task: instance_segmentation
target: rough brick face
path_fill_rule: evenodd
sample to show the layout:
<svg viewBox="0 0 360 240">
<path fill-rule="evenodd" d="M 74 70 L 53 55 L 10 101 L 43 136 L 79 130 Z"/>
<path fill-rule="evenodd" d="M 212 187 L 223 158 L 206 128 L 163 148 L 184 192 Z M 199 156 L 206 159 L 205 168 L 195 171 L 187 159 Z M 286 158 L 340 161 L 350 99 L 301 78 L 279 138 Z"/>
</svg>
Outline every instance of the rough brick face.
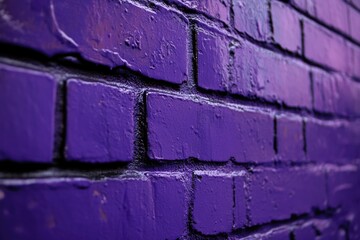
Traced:
<svg viewBox="0 0 360 240">
<path fill-rule="evenodd" d="M 234 15 L 235 29 L 239 31 L 247 34 L 256 39 L 265 40 L 269 38 L 271 33 L 269 21 L 268 6 L 268 0 L 234 0 L 233 4 L 234 6 Z"/>
<path fill-rule="evenodd" d="M 311 102 L 310 89 L 310 81 L 309 74 L 305 66 L 295 61 L 288 59 L 269 51 L 257 48 L 253 45 L 243 42 L 235 51 L 235 57 L 234 64 L 235 66 L 234 79 L 231 83 L 231 92 L 247 96 L 258 96 L 270 101 L 280 102 L 290 106 L 310 107 Z"/>
<path fill-rule="evenodd" d="M 304 21 L 304 47 L 305 57 L 320 64 L 322 64 L 334 69 L 345 72 L 349 71 L 348 63 L 349 59 L 349 49 L 345 42 L 339 36 L 332 35 L 325 29 L 307 21 Z"/>
<path fill-rule="evenodd" d="M 229 72 L 228 68 L 230 64 L 230 53 L 229 49 L 230 41 L 224 36 L 219 33 L 214 33 L 206 30 L 200 27 L 197 34 L 198 64 L 198 82 L 199 86 L 206 89 L 215 90 L 226 88 L 228 82 L 229 76 Z"/>
<path fill-rule="evenodd" d="M 310 160 L 322 162 L 328 162 L 345 163 L 352 159 L 357 159 L 360 155 L 360 148 L 353 147 L 359 145 L 360 128 L 359 121 L 348 124 L 340 123 L 342 122 L 329 123 L 318 121 L 308 121 L 306 125 L 307 153 Z"/>
<path fill-rule="evenodd" d="M 130 161 L 133 159 L 134 147 L 134 114 L 135 96 L 130 90 L 120 89 L 118 87 L 99 83 L 84 82 L 79 80 L 72 79 L 67 82 L 67 124 L 66 157 L 71 160 L 86 162 L 99 162 Z"/>
<path fill-rule="evenodd" d="M 301 48 L 301 36 L 300 21 L 299 17 L 295 12 L 285 5 L 279 2 L 273 1 L 271 4 L 271 9 L 272 19 L 274 31 L 274 40 L 278 43 L 283 47 L 291 51 L 300 52 Z"/>
<path fill-rule="evenodd" d="M 78 179 L 49 181 L 45 180 L 37 180 L 25 185 L 16 181 L 7 183 L 0 188 L 3 197 L 0 206 L 3 212 L 0 216 L 1 222 L 5 224 L 2 229 L 9 229 L 5 231 L 0 231 L 1 239 L 31 239 L 35 236 L 40 239 L 63 239 L 86 238 L 90 235 L 92 239 L 112 239 L 116 238 L 127 239 L 150 239 L 154 237 L 160 239 L 181 237 L 185 222 L 184 214 L 186 210 L 183 197 L 184 187 L 176 178 L 172 178 L 162 190 L 156 190 L 160 179 L 154 181 L 155 189 L 153 189 L 149 180 L 143 179 L 133 179 L 111 180 L 96 182 Z M 164 221 L 164 217 L 168 220 L 170 212 L 163 212 L 163 206 L 172 207 L 171 217 L 177 225 L 173 225 L 168 221 Z M 71 226 L 76 226 L 76 230 L 70 231 Z M 163 191 L 167 190 L 168 195 L 164 196 Z M 150 192 L 155 191 L 153 196 Z"/>
<path fill-rule="evenodd" d="M 338 75 L 333 74 L 333 75 L 323 72 L 313 72 L 313 95 L 314 108 L 316 111 L 341 114 L 347 116 L 360 116 L 360 105 L 356 104 L 350 104 L 353 102 L 358 102 L 360 97 L 360 85 L 345 77 Z"/>
<path fill-rule="evenodd" d="M 185 19 L 159 6 L 157 11 L 151 11 L 127 1 L 116 2 L 108 0 L 77 1 L 76 5 L 71 1 L 54 2 L 49 0 L 38 3 L 36 8 L 31 6 L 31 2 L 12 1 L 8 0 L 1 4 L 8 14 L 16 19 L 14 24 L 10 23 L 3 18 L 0 22 L 1 41 L 9 42 L 36 49 L 47 55 L 76 52 L 87 60 L 113 67 L 120 66 L 127 66 L 134 70 L 154 78 L 166 80 L 175 83 L 180 83 L 186 79 L 187 71 L 186 55 L 187 51 L 187 28 Z M 22 10 L 18 11 L 18 5 L 22 5 Z M 149 40 L 150 36 L 157 39 Z M 27 23 L 24 27 L 22 23 Z M 153 32 L 158 32 L 154 36 Z"/>
<path fill-rule="evenodd" d="M 355 240 L 360 239 L 360 9 L 360 0 L 68 0 L 0 0 L 0 239 L 95 239 L 182 239 L 252 239 L 338 239 Z"/>
<path fill-rule="evenodd" d="M 225 176 L 218 176 L 210 174 L 198 172 L 195 176 L 194 203 L 193 215 L 194 221 L 194 228 L 199 231 L 205 234 L 214 234 L 222 232 L 230 232 L 232 228 L 233 218 L 232 208 L 233 202 L 233 195 L 232 178 Z"/>
<path fill-rule="evenodd" d="M 54 139 L 55 111 L 56 83 L 54 78 L 50 75 L 30 70 L 7 66 L 0 64 L 0 103 L 1 107 L 0 128 L 0 160 L 12 160 L 20 162 L 52 162 Z"/>
<path fill-rule="evenodd" d="M 251 225 L 256 225 L 276 220 L 287 219 L 293 214 L 300 214 L 308 212 L 312 207 L 324 208 L 326 203 L 325 180 L 325 173 L 321 171 L 317 171 L 301 169 L 294 170 L 265 170 L 257 172 L 250 176 L 249 185 L 248 187 L 251 198 L 249 202 L 250 216 Z"/>
<path fill-rule="evenodd" d="M 282 117 L 277 117 L 277 138 L 278 154 L 283 161 L 298 161 L 300 162 L 305 160 L 305 151 L 304 153 L 305 142 L 303 134 L 303 124 L 302 119 L 289 118 L 285 116 L 280 116 Z"/>
<path fill-rule="evenodd" d="M 195 102 L 190 100 L 157 93 L 148 93 L 147 98 L 148 136 L 149 147 L 148 152 L 150 158 L 157 160 L 180 160 L 192 157 L 200 160 L 220 162 L 230 160 L 230 158 L 234 158 L 236 162 L 267 162 L 272 161 L 273 151 L 273 121 L 271 116 L 257 112 L 247 112 L 218 106 L 200 102 Z"/>
</svg>

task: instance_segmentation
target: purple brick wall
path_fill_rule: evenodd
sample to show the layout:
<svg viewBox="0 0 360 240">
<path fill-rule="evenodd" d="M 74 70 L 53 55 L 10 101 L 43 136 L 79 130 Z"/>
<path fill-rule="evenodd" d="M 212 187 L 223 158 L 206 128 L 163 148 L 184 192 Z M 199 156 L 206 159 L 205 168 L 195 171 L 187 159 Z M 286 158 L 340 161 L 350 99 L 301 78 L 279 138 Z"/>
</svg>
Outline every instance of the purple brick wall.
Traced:
<svg viewBox="0 0 360 240">
<path fill-rule="evenodd" d="M 52 0 L 1 0 L 0 6 L 0 239 L 225 239 L 235 240 L 240 239 L 360 239 L 360 0 L 121 0 L 56 1 Z"/>
</svg>

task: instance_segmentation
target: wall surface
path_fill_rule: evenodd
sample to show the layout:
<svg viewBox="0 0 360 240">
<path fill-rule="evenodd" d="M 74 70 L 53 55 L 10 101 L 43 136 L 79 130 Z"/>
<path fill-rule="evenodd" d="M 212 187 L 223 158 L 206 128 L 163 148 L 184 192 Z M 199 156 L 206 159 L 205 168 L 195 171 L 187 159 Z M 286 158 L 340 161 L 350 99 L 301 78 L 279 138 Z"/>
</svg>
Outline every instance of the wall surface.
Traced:
<svg viewBox="0 0 360 240">
<path fill-rule="evenodd" d="M 75 0 L 0 0 L 0 239 L 207 239 L 360 239 L 360 0 Z"/>
</svg>

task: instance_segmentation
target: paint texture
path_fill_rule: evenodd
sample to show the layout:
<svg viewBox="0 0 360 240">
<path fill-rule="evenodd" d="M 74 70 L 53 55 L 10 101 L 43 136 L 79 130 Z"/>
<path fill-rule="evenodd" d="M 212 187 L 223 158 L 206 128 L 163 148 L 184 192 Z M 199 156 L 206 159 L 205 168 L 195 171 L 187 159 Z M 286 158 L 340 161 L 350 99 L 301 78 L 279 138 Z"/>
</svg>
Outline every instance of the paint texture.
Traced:
<svg viewBox="0 0 360 240">
<path fill-rule="evenodd" d="M 360 239 L 360 4 L 359 0 L 135 0 L 61 0 L 0 0 L 0 239 L 70 239 L 190 239 L 298 239 Z"/>
</svg>

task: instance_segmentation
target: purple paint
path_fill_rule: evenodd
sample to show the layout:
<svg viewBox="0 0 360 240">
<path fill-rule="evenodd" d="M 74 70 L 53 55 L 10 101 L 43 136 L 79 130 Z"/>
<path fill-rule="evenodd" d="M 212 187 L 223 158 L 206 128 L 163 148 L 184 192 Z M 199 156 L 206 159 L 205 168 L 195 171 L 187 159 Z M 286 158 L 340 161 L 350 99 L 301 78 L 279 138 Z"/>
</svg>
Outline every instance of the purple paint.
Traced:
<svg viewBox="0 0 360 240">
<path fill-rule="evenodd" d="M 47 0 L 34 3 L 30 1 L 24 2 L 16 0 L 7 0 L 2 2 L 1 7 L 7 15 L 11 16 L 9 20 L 5 17 L 0 19 L 1 41 L 32 48 L 50 56 L 67 53 L 78 53 L 87 60 L 112 67 L 126 66 L 133 70 L 138 71 L 152 78 L 164 80 L 174 83 L 180 83 L 187 79 L 187 62 L 186 58 L 187 52 L 187 25 L 184 17 L 158 5 L 156 11 L 127 1 L 116 2 L 109 0 L 76 1 L 75 5 L 72 1 L 57 1 Z M 18 5 L 22 6 L 20 11 Z"/>
<path fill-rule="evenodd" d="M 344 72 L 349 72 L 349 48 L 343 40 L 339 37 L 331 34 L 326 30 L 308 21 L 304 21 L 304 43 L 305 49 L 304 53 L 306 58 L 310 60 L 314 61 L 320 64 L 323 64 L 331 68 Z"/>
<path fill-rule="evenodd" d="M 242 42 L 239 47 L 235 49 L 234 72 L 234 80 L 231 84 L 231 92 L 251 97 L 252 96 L 256 96 L 261 97 L 269 101 L 273 101 L 283 103 L 289 106 L 309 108 L 311 103 L 310 81 L 308 69 L 305 65 L 267 50 L 257 48 L 256 46 L 246 42 Z"/>
<path fill-rule="evenodd" d="M 106 85 L 101 83 L 87 82 L 72 79 L 67 81 L 67 102 L 66 155 L 68 160 L 94 163 L 99 162 L 132 161 L 134 150 L 134 143 L 135 133 L 134 118 L 135 94 L 130 90 L 122 89 L 116 86 Z"/>
<path fill-rule="evenodd" d="M 360 116 L 360 105 L 351 103 L 358 102 L 360 99 L 360 85 L 354 82 L 350 79 L 340 75 L 333 74 L 331 75 L 324 72 L 313 72 L 314 109 L 320 112 L 337 113 L 346 116 Z"/>
<path fill-rule="evenodd" d="M 270 115 L 265 114 L 258 112 L 248 112 L 190 100 L 159 93 L 148 93 L 147 98 L 148 138 L 149 143 L 148 154 L 151 159 L 158 160 L 181 160 L 192 157 L 204 161 L 224 162 L 234 158 L 236 162 L 268 162 L 272 161 L 274 153 L 273 146 L 273 121 Z"/>
<path fill-rule="evenodd" d="M 250 177 L 248 189 L 251 197 L 249 200 L 250 217 L 251 225 L 256 225 L 266 223 L 275 220 L 287 219 L 293 214 L 302 214 L 308 212 L 314 207 L 322 209 L 325 208 L 326 199 L 325 182 L 325 173 L 320 169 L 309 170 L 305 169 L 295 169 L 291 170 L 267 170 L 257 171 L 253 174 Z"/>
<path fill-rule="evenodd" d="M 137 179 L 133 178 L 101 181 L 91 181 L 83 179 L 68 179 L 30 180 L 27 184 L 20 181 L 3 181 L 0 190 L 1 194 L 0 207 L 1 211 L 0 218 L 1 223 L 0 239 L 50 239 L 82 239 L 87 238 L 96 239 L 174 239 L 181 236 L 184 230 L 186 218 L 185 211 L 184 187 L 179 176 L 159 176 L 151 181 L 146 178 Z M 168 207 L 172 211 L 163 211 Z M 159 184 L 166 183 L 159 188 Z"/>
<path fill-rule="evenodd" d="M 195 174 L 194 205 L 193 214 L 194 228 L 204 234 L 215 234 L 223 232 L 230 232 L 232 228 L 233 218 L 232 208 L 233 202 L 233 187 L 232 185 L 233 181 L 231 177 L 225 175 L 223 176 L 205 172 L 204 173 L 196 172 Z"/>
<path fill-rule="evenodd" d="M 283 116 L 281 117 L 277 117 L 277 139 L 278 155 L 282 161 L 291 161 L 300 162 L 305 160 L 305 154 L 304 150 L 305 142 L 303 134 L 303 124 L 302 119 L 290 118 Z"/>
<path fill-rule="evenodd" d="M 23 69 L 4 65 L 0 65 L 0 103 L 1 107 L 0 128 L 0 160 L 10 160 L 20 162 L 28 162 L 51 163 L 53 156 L 54 136 L 55 114 L 56 81 L 51 75 L 31 70 Z"/>
<path fill-rule="evenodd" d="M 288 1 L 266 0 L 82 0 L 75 1 L 33 0 L 0 0 L 0 151 L 0 239 L 233 239 L 360 239 L 360 170 L 360 89 L 359 0 L 292 0 Z"/>
<path fill-rule="evenodd" d="M 269 23 L 268 6 L 267 0 L 234 0 L 233 5 L 235 29 L 238 31 L 243 32 L 247 34 L 256 39 L 262 40 L 266 40 L 270 38 L 271 32 Z"/>
<path fill-rule="evenodd" d="M 229 50 L 230 40 L 220 33 L 212 32 L 208 29 L 199 27 L 197 30 L 197 45 L 198 53 L 197 51 L 198 71 L 198 85 L 205 89 L 215 90 L 219 90 L 226 89 L 229 84 L 229 71 L 228 69 L 230 65 L 230 52 Z"/>
<path fill-rule="evenodd" d="M 206 14 L 213 18 L 220 20 L 229 25 L 230 21 L 230 4 L 231 6 L 230 0 L 165 0 L 165 1 L 169 1 L 171 3 L 175 3 Z M 162 1 L 164 0 L 154 0 L 157 1 Z"/>
<path fill-rule="evenodd" d="M 272 21 L 274 32 L 274 40 L 278 43 L 283 47 L 291 51 L 297 52 L 299 53 L 301 49 L 301 38 L 300 19 L 296 12 L 285 5 L 279 2 L 272 1 L 271 6 Z"/>
</svg>

